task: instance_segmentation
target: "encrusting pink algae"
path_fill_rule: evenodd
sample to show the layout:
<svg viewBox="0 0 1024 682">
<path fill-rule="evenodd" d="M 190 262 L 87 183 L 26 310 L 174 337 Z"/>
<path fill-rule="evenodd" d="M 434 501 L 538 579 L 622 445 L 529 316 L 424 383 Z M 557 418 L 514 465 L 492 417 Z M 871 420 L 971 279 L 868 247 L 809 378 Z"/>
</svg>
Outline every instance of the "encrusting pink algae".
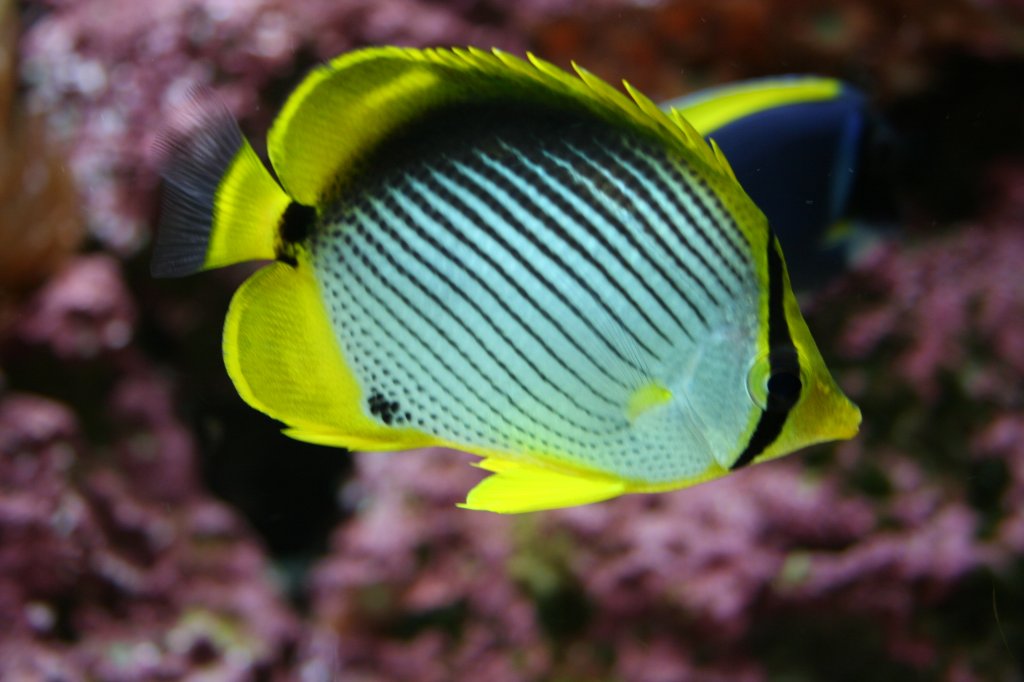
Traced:
<svg viewBox="0 0 1024 682">
<path fill-rule="evenodd" d="M 7 240 L 0 264 L 0 680 L 160 679 L 425 681 L 626 680 L 632 682 L 806 680 L 1020 680 L 1024 621 L 1024 143 L 1022 104 L 1007 85 L 1024 79 L 1020 4 L 960 0 L 841 3 L 674 0 L 647 2 L 352 0 L 168 0 L 162 3 L 22 1 L 19 43 L 1 37 L 21 80 L 0 74 L 0 197 L 20 196 L 17 212 L 0 205 L 0 236 L 39 231 L 30 246 Z M 144 267 L 159 194 L 152 141 L 193 83 L 213 87 L 257 140 L 291 87 L 316 62 L 353 47 L 374 43 L 494 45 L 567 64 L 573 58 L 611 80 L 625 77 L 659 99 L 724 80 L 783 72 L 822 71 L 852 79 L 873 94 L 897 127 L 933 132 L 931 156 L 904 181 L 902 231 L 803 306 L 830 367 L 865 415 L 859 438 L 841 445 L 817 448 L 688 490 L 518 517 L 466 512 L 453 506 L 482 474 L 457 452 L 356 456 L 289 442 L 235 397 L 219 362 L 219 326 L 239 273 L 209 274 L 188 282 L 153 283 Z M 37 121 L 51 180 L 35 195 L 22 193 L 24 151 L 9 133 L 15 119 Z M 28 275 L 11 270 L 22 252 Z"/>
</svg>

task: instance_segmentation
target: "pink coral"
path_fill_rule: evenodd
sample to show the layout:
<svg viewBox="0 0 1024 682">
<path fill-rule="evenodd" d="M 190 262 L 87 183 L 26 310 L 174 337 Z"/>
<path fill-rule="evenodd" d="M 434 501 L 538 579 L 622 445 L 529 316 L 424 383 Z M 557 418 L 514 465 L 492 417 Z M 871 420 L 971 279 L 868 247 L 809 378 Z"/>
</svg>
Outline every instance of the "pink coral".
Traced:
<svg viewBox="0 0 1024 682">
<path fill-rule="evenodd" d="M 139 494 L 149 499 L 172 503 L 188 501 L 199 489 L 199 479 L 194 456 L 196 446 L 191 433 L 175 416 L 174 395 L 169 380 L 146 371 L 139 371 L 126 377 L 114 388 L 111 398 L 110 415 L 116 426 L 118 437 L 116 452 L 118 468 L 133 480 Z"/>
<path fill-rule="evenodd" d="M 75 419 L 68 409 L 46 399 L 25 395 L 10 395 L 0 402 L 0 608 L 0 674 L 3 679 L 71 670 L 91 678 L 128 681 L 159 676 L 177 676 L 199 668 L 220 679 L 244 679 L 258 670 L 269 672 L 280 661 L 283 649 L 297 638 L 295 619 L 265 579 L 266 560 L 234 513 L 203 495 L 178 496 L 174 507 L 145 492 L 156 483 L 145 469 L 137 482 L 114 469 L 83 464 L 83 442 Z M 161 457 L 192 457 L 191 451 L 163 450 Z M 182 485 L 171 477 L 171 494 Z"/>
<path fill-rule="evenodd" d="M 94 252 L 69 261 L 62 245 L 58 272 L 18 308 L 0 351 L 5 393 L 0 394 L 0 679 L 130 679 L 159 678 L 357 680 L 541 679 L 716 680 L 815 679 L 1013 679 L 1020 634 L 1019 580 L 1024 544 L 1024 426 L 1020 414 L 1024 368 L 1024 292 L 1021 287 L 1024 176 L 1013 160 L 993 174 L 988 213 L 957 226 L 919 228 L 821 297 L 809 320 L 825 354 L 865 411 L 859 441 L 772 463 L 690 490 L 514 519 L 454 509 L 482 473 L 451 452 L 357 456 L 357 470 L 339 496 L 346 512 L 324 557 L 302 556 L 314 564 L 309 579 L 292 572 L 309 612 L 289 607 L 278 593 L 266 554 L 234 510 L 209 496 L 197 455 L 256 463 L 252 437 L 233 448 L 210 445 L 176 414 L 185 409 L 213 433 L 247 432 L 261 417 L 245 413 L 222 376 L 216 346 L 230 275 L 155 288 L 134 259 L 150 237 L 156 182 L 151 143 L 192 84 L 210 84 L 240 116 L 257 145 L 285 93 L 314 63 L 355 46 L 376 43 L 497 45 L 520 53 L 528 47 L 561 64 L 573 58 L 611 79 L 625 76 L 658 97 L 733 77 L 806 69 L 856 75 L 884 100 L 906 97 L 934 81 L 950 48 L 994 59 L 1020 53 L 1011 2 L 880 0 L 821 8 L 810 2 L 570 0 L 432 2 L 428 0 L 177 0 L 158 3 L 49 0 L 23 3 L 34 15 L 21 47 L 26 98 L 68 145 Z M 1000 106 L 966 88 L 949 95 L 975 113 Z M 985 132 L 954 117 L 957 156 Z M 14 246 L 8 262 L 27 262 L 27 252 Z M 287 465 L 298 472 L 312 467 L 298 456 Z M 1000 149 L 1020 143 L 1000 136 Z"/>
<path fill-rule="evenodd" d="M 294 82 L 304 70 L 347 49 L 364 44 L 435 44 L 447 42 L 492 45 L 522 50 L 524 44 L 505 33 L 469 23 L 458 11 L 442 4 L 405 0 L 336 2 L 320 0 L 292 3 L 279 0 L 184 0 L 179 2 L 133 3 L 120 0 L 101 0 L 87 4 L 56 3 L 52 14 L 36 24 L 25 37 L 26 77 L 35 86 L 31 92 L 35 108 L 53 113 L 53 124 L 72 147 L 71 168 L 83 192 L 87 221 L 92 234 L 108 248 L 123 255 L 133 255 L 147 240 L 155 179 L 152 143 L 193 85 L 215 86 L 233 110 L 258 116 L 255 122 L 264 128 L 279 101 L 262 110 L 258 95 L 280 78 Z M 133 183 L 123 182 L 126 176 L 136 176 Z"/>
<path fill-rule="evenodd" d="M 461 676 L 459 671 L 486 671 L 490 679 L 509 681 L 540 674 L 546 662 L 529 599 L 501 576 L 511 557 L 508 520 L 494 515 L 461 513 L 453 506 L 482 475 L 468 466 L 468 456 L 443 451 L 398 455 L 365 455 L 359 459 L 359 475 L 347 497 L 356 510 L 358 521 L 340 529 L 334 540 L 335 556 L 319 565 L 313 580 L 314 622 L 320 635 L 307 652 L 311 664 L 324 670 L 330 660 L 353 675 L 382 680 L 443 680 Z M 419 613 L 426 624 L 435 618 L 448 619 L 452 628 L 466 627 L 457 641 L 431 628 L 418 632 L 413 622 Z M 408 641 L 394 641 L 380 635 L 410 628 Z M 508 650 L 522 651 L 522 656 L 493 655 Z"/>
<path fill-rule="evenodd" d="M 1024 555 L 1024 479 L 1024 418 L 1019 414 L 1005 413 L 992 421 L 986 428 L 976 435 L 972 443 L 972 453 L 979 459 L 1004 463 L 1007 471 L 1009 481 L 1004 492 L 994 503 L 998 510 L 1000 519 L 995 532 L 995 545 L 1003 550 L 1002 558 L 1008 563 Z"/>
<path fill-rule="evenodd" d="M 598 505 L 524 518 L 464 514 L 451 506 L 479 476 L 450 452 L 404 454 L 401 462 L 368 454 L 360 458 L 358 518 L 337 535 L 335 558 L 320 565 L 316 582 L 317 621 L 325 631 L 309 654 L 323 666 L 328 632 L 333 632 L 337 658 L 347 670 L 377 670 L 383 679 L 441 679 L 471 675 L 481 662 L 465 648 L 505 652 L 499 679 L 520 679 L 539 665 L 566 666 L 573 674 L 602 665 L 588 646 L 576 662 L 504 657 L 540 644 L 538 632 L 566 627 L 570 636 L 583 627 L 594 646 L 625 647 L 617 665 L 627 679 L 673 679 L 671 670 L 683 670 L 712 679 L 762 679 L 753 660 L 722 668 L 695 664 L 710 631 L 716 640 L 742 638 L 756 612 L 751 609 L 773 585 L 793 549 L 808 545 L 836 550 L 853 544 L 871 529 L 875 516 L 866 502 L 842 498 L 833 485 L 804 478 L 793 465 L 766 467 L 685 492 L 654 497 L 636 496 Z M 454 631 L 429 629 L 404 642 L 379 639 L 383 633 L 409 627 L 409 618 L 446 612 L 455 619 Z M 580 616 L 547 611 L 537 603 L 565 598 L 574 583 L 594 609 L 591 621 L 571 622 Z M 650 645 L 635 637 L 638 622 L 672 629 L 673 639 L 657 636 L 660 666 L 641 664 Z M 436 668 L 439 653 L 445 652 L 445 668 Z M 572 599 L 560 608 L 574 608 Z"/>
<path fill-rule="evenodd" d="M 13 334 L 29 345 L 46 346 L 55 356 L 65 360 L 81 360 L 123 349 L 131 341 L 136 315 L 135 304 L 125 285 L 117 260 L 108 255 L 99 254 L 79 257 L 47 283 L 26 305 L 21 318 L 14 327 Z"/>
</svg>

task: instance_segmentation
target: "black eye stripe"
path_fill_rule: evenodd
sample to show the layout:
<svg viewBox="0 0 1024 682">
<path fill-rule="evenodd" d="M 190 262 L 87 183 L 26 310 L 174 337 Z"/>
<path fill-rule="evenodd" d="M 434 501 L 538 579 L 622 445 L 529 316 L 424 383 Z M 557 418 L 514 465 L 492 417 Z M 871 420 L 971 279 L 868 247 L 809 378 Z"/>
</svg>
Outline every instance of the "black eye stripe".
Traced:
<svg viewBox="0 0 1024 682">
<path fill-rule="evenodd" d="M 792 340 L 785 314 L 784 267 L 779 247 L 773 233 L 769 232 L 767 255 L 769 295 L 768 308 L 768 339 L 771 352 L 769 356 L 770 377 L 767 385 L 768 393 L 767 404 L 746 447 L 730 469 L 735 470 L 748 464 L 777 439 L 782 430 L 790 410 L 798 401 L 802 387 L 798 355 Z"/>
<path fill-rule="evenodd" d="M 787 411 L 793 407 L 799 398 L 802 387 L 799 362 L 795 349 L 791 346 L 787 348 L 777 349 L 770 353 L 769 358 L 770 374 L 767 383 L 767 410 L 774 412 Z"/>
<path fill-rule="evenodd" d="M 768 389 L 767 410 L 776 412 L 790 410 L 798 399 L 802 388 L 802 384 L 798 373 L 787 370 L 773 375 L 768 380 Z"/>
</svg>

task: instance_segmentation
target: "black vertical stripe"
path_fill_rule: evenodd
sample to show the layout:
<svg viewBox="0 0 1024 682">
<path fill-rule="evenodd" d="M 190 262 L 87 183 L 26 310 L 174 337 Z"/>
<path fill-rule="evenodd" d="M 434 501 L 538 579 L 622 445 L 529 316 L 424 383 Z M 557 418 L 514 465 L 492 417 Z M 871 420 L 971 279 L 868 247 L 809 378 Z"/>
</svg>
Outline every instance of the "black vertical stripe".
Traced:
<svg viewBox="0 0 1024 682">
<path fill-rule="evenodd" d="M 798 357 L 791 336 L 785 313 L 784 267 L 778 244 L 773 234 L 769 230 L 767 253 L 769 295 L 767 333 L 768 337 L 770 372 L 772 376 L 793 370 L 791 363 Z M 769 392 L 767 404 L 746 447 L 731 467 L 734 471 L 750 463 L 778 438 L 784 426 L 792 405 L 796 402 L 796 397 L 782 401 L 773 398 L 769 381 Z"/>
</svg>

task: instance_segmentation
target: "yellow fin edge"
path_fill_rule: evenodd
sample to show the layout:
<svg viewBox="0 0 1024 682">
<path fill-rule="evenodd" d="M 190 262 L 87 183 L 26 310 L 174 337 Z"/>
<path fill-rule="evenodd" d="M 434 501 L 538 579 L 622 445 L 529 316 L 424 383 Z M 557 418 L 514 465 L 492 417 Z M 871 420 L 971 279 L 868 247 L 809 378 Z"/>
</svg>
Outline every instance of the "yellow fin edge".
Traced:
<svg viewBox="0 0 1024 682">
<path fill-rule="evenodd" d="M 704 135 L 713 135 L 716 130 L 735 121 L 755 113 L 787 105 L 833 99 L 841 93 L 843 83 L 833 78 L 809 76 L 796 78 L 762 79 L 714 88 L 706 98 L 672 110 L 685 118 Z"/>
<path fill-rule="evenodd" d="M 278 222 L 291 200 L 271 176 L 248 142 L 244 139 L 242 145 L 218 186 L 214 200 L 212 228 L 203 268 L 208 269 L 251 260 L 269 260 L 275 257 Z"/>
<path fill-rule="evenodd" d="M 244 282 L 232 299 L 225 324 L 223 339 L 223 355 L 227 372 L 240 396 L 252 407 L 286 424 L 285 434 L 306 442 L 362 450 L 401 450 L 437 445 L 437 439 L 416 429 L 388 427 L 367 416 L 363 411 L 362 392 L 342 353 L 331 326 L 309 263 L 301 259 L 297 268 L 279 261 L 262 268 Z"/>
<path fill-rule="evenodd" d="M 277 174 L 289 194 L 302 204 L 316 205 L 335 181 L 346 176 L 353 164 L 382 138 L 435 108 L 464 101 L 514 102 L 529 99 L 539 102 L 575 102 L 607 120 L 626 125 L 664 141 L 713 172 L 729 173 L 721 158 L 682 117 L 666 115 L 647 98 L 627 84 L 630 97 L 574 63 L 576 76 L 529 53 L 525 61 L 501 50 L 376 47 L 349 52 L 314 70 L 291 94 L 274 123 L 268 137 L 268 151 Z"/>
<path fill-rule="evenodd" d="M 536 464 L 487 457 L 476 465 L 493 473 L 469 491 L 466 501 L 457 506 L 466 509 L 488 511 L 505 514 L 530 512 L 588 504 L 616 497 L 626 492 L 625 482 L 614 478 L 595 475 L 580 475 L 547 468 Z"/>
<path fill-rule="evenodd" d="M 540 462 L 528 462 L 508 459 L 504 454 L 487 454 L 474 465 L 492 473 L 470 490 L 464 503 L 457 504 L 460 508 L 506 514 L 524 513 L 584 505 L 603 501 L 626 494 L 666 492 L 688 487 L 724 476 L 729 472 L 713 461 L 706 471 L 696 476 L 662 483 L 647 483 L 619 478 L 609 474 L 561 465 L 547 466 Z M 450 446 L 467 452 L 464 447 Z"/>
</svg>

